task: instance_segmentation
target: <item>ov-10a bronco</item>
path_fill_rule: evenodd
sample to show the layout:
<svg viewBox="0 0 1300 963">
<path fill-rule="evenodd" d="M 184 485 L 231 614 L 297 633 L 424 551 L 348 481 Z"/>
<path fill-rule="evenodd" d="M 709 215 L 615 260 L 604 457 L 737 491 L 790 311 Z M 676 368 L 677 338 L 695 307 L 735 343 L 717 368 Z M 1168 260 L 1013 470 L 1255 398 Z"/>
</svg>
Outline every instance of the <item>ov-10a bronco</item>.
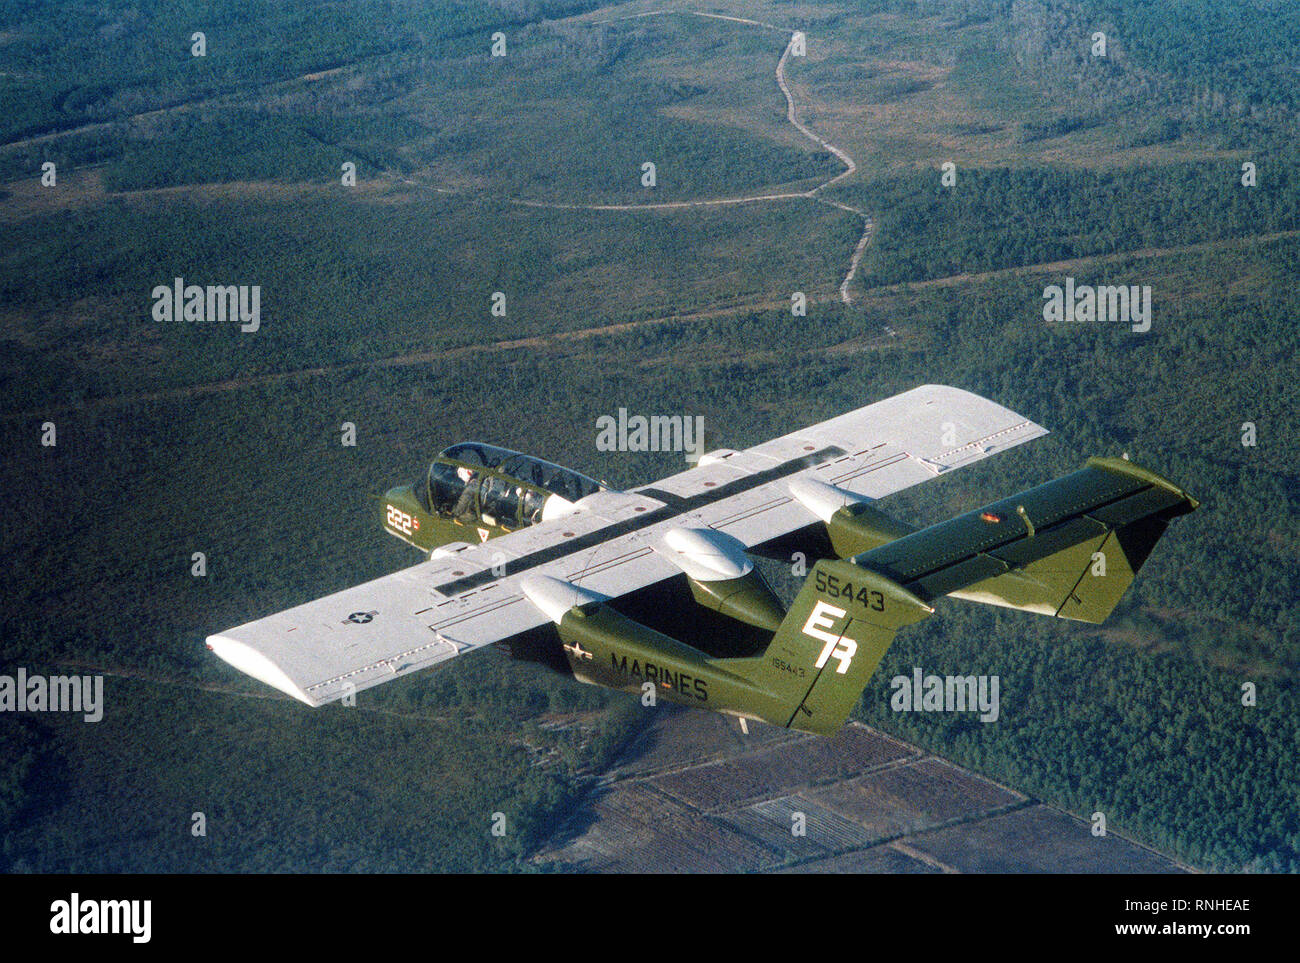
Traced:
<svg viewBox="0 0 1300 963">
<path fill-rule="evenodd" d="M 1087 622 L 1106 620 L 1172 519 L 1195 509 L 1199 503 L 1171 482 L 1124 459 L 1092 458 L 1078 471 L 918 531 L 882 513 L 875 500 L 1046 434 L 1043 427 L 968 391 L 925 385 L 750 449 L 710 451 L 689 471 L 624 492 L 525 455 L 473 443 L 446 449 L 422 481 L 388 493 L 384 522 L 387 530 L 431 553 L 427 562 L 212 636 L 207 645 L 227 663 L 311 706 L 321 705 L 490 644 L 501 643 L 516 657 L 544 662 L 580 681 L 639 692 L 652 685 L 657 698 L 814 733 L 833 734 L 842 725 L 898 630 L 932 615 L 935 599 L 947 596 Z M 755 568 L 753 556 L 789 560 L 799 551 L 813 566 L 788 611 Z"/>
</svg>

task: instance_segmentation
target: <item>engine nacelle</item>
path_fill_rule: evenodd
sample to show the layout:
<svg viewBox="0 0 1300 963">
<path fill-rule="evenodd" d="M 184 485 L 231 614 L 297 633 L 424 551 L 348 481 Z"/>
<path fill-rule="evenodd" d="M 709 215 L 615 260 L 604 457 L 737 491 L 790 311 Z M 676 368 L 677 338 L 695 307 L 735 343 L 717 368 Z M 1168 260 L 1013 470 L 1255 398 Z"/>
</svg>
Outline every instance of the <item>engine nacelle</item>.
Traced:
<svg viewBox="0 0 1300 963">
<path fill-rule="evenodd" d="M 706 608 L 749 625 L 774 632 L 785 617 L 785 608 L 754 566 L 743 543 L 722 531 L 706 528 L 673 528 L 655 549 L 669 559 L 686 574 L 694 601 Z"/>
<path fill-rule="evenodd" d="M 835 555 L 840 558 L 849 558 L 913 533 L 915 529 L 874 508 L 872 499 L 821 481 L 805 478 L 796 480 L 789 485 L 792 496 L 824 522 Z"/>
</svg>

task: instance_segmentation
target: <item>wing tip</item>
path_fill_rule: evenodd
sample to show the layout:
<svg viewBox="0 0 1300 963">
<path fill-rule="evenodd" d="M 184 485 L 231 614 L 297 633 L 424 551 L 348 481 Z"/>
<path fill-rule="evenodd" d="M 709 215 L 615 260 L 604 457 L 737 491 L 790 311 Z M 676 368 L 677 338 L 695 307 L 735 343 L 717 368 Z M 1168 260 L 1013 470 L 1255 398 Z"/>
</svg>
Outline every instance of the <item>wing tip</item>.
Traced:
<svg viewBox="0 0 1300 963">
<path fill-rule="evenodd" d="M 1016 411 L 994 400 L 969 390 L 949 385 L 932 383 L 919 385 L 911 391 L 932 396 L 930 403 L 943 400 L 951 402 L 976 402 L 980 405 L 997 412 L 1003 412 L 1021 420 L 1021 424 L 1015 425 L 1026 436 L 1019 440 L 1026 441 L 1050 434 L 1050 430 Z"/>
<path fill-rule="evenodd" d="M 312 707 L 320 705 L 319 701 L 310 697 L 274 662 L 265 655 L 247 644 L 227 636 L 213 635 L 206 639 L 207 647 L 217 656 L 238 670 Z"/>
</svg>

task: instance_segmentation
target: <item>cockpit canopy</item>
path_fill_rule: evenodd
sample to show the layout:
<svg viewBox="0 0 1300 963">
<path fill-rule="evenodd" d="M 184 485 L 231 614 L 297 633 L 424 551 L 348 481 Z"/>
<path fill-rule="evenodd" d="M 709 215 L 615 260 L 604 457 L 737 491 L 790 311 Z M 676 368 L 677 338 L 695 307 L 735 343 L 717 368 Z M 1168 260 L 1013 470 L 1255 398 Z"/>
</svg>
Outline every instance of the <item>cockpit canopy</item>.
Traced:
<svg viewBox="0 0 1300 963">
<path fill-rule="evenodd" d="M 518 452 L 479 443 L 469 442 L 451 446 L 440 453 L 439 457 L 454 460 L 470 466 L 480 466 L 559 495 L 571 502 L 601 490 L 603 486 L 598 482 L 573 470 Z"/>
<path fill-rule="evenodd" d="M 525 454 L 480 443 L 468 442 L 451 446 L 441 452 L 430 468 L 427 483 L 427 504 L 432 511 L 466 522 L 474 518 L 510 529 L 535 523 L 541 519 L 543 505 L 549 495 L 556 495 L 572 503 L 603 488 L 600 483 L 577 472 Z"/>
</svg>

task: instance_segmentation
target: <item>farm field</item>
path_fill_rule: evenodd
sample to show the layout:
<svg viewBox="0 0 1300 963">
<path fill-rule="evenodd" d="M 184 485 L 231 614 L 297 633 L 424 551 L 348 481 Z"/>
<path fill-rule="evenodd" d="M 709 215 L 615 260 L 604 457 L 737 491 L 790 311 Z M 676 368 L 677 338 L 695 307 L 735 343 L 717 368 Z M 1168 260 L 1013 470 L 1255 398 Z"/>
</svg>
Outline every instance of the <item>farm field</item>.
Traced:
<svg viewBox="0 0 1300 963">
<path fill-rule="evenodd" d="M 590 872 L 1021 872 L 1066 871 L 1138 873 L 1183 872 L 1176 862 L 1121 837 L 1093 837 L 1087 824 L 860 724 L 851 724 L 832 740 L 810 739 L 751 724 L 750 744 L 730 740 L 731 722 L 703 714 L 668 710 L 643 731 L 535 859 L 544 864 Z"/>
</svg>

